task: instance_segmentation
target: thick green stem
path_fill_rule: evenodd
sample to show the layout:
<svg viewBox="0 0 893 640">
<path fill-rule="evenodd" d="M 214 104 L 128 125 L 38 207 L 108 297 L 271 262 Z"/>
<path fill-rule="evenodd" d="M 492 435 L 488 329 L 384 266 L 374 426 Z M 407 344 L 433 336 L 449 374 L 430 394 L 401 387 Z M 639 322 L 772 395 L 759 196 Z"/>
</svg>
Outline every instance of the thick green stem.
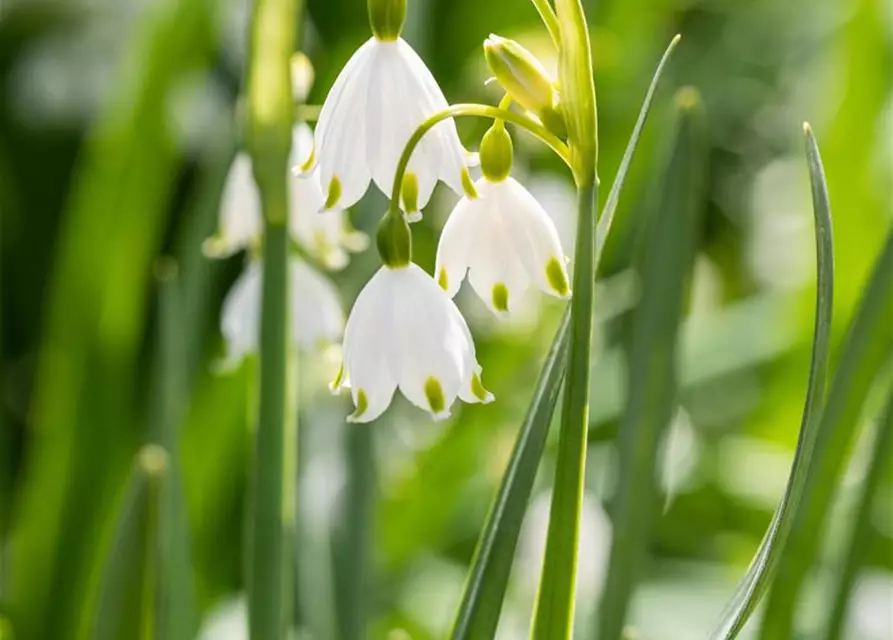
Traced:
<svg viewBox="0 0 893 640">
<path fill-rule="evenodd" d="M 288 401 L 288 268 L 288 192 L 287 183 L 289 150 L 294 111 L 289 60 L 295 49 L 299 0 L 256 0 L 252 20 L 252 46 L 249 64 L 247 140 L 264 216 L 263 265 L 260 340 L 260 402 L 254 454 L 251 534 L 248 557 L 249 623 L 251 640 L 278 640 L 284 636 L 291 600 L 293 576 L 285 547 L 285 528 L 292 511 L 284 485 L 294 483 L 297 478 L 284 476 L 296 451 L 295 432 L 290 426 L 293 413 Z"/>
<path fill-rule="evenodd" d="M 570 155 L 567 146 L 558 137 L 546 130 L 543 126 L 524 116 L 504 108 L 475 104 L 458 104 L 449 107 L 432 115 L 417 128 L 407 142 L 399 160 L 395 174 L 392 190 L 391 209 L 396 210 L 398 206 L 398 195 L 412 154 L 416 147 L 427 132 L 439 123 L 447 119 L 462 116 L 476 116 L 503 120 L 519 126 L 532 134 L 551 147 L 570 168 Z"/>
<path fill-rule="evenodd" d="M 590 361 L 592 334 L 595 272 L 594 265 L 597 195 L 597 181 L 593 175 L 592 180 L 578 189 L 578 217 L 570 327 L 570 340 L 560 435 L 547 541 L 532 633 L 535 640 L 552 639 L 566 640 L 571 637 L 580 513 L 583 495 L 586 449 L 589 419 Z"/>
</svg>

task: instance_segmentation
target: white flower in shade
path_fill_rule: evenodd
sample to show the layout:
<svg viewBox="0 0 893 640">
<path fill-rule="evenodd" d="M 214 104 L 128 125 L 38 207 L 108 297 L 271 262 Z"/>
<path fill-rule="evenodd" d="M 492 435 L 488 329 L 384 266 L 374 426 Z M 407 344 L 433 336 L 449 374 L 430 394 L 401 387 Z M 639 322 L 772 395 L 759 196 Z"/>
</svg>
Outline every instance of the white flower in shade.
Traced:
<svg viewBox="0 0 893 640">
<path fill-rule="evenodd" d="M 311 350 L 323 343 L 336 341 L 341 335 L 344 324 L 344 315 L 335 289 L 330 281 L 299 259 L 292 257 L 289 261 L 289 314 L 291 343 L 305 350 Z M 221 331 L 227 343 L 227 354 L 224 361 L 224 368 L 235 366 L 247 355 L 257 351 L 259 337 L 262 279 L 262 262 L 255 260 L 250 263 L 235 283 L 224 301 L 221 316 Z"/>
<path fill-rule="evenodd" d="M 328 268 L 335 269 L 343 268 L 348 262 L 348 251 L 362 251 L 367 245 L 366 236 L 350 228 L 345 210 L 335 210 L 320 214 L 324 201 L 317 173 L 299 178 L 289 176 L 289 228 L 292 239 Z M 206 254 L 213 257 L 227 257 L 243 249 L 249 249 L 259 245 L 263 227 L 259 192 L 253 177 L 251 160 L 247 153 L 239 152 L 232 163 L 221 198 L 218 230 L 215 236 L 207 240 L 204 246 Z M 313 133 L 306 124 L 300 123 L 294 127 L 290 161 L 290 166 L 300 165 L 312 155 Z"/>
<path fill-rule="evenodd" d="M 497 183 L 482 177 L 475 183 L 479 198 L 463 197 L 451 213 L 443 229 L 437 252 L 435 273 L 441 286 L 451 298 L 456 294 L 467 272 L 472 288 L 491 310 L 498 314 L 508 313 L 516 304 L 531 283 L 546 292 L 563 299 L 570 296 L 565 258 L 554 223 L 545 211 L 522 185 L 510 177 Z"/>
<path fill-rule="evenodd" d="M 404 267 L 394 268 L 383 266 L 372 278 L 360 293 L 350 314 L 344 335 L 342 367 L 332 386 L 333 392 L 345 387 L 350 387 L 356 411 L 347 419 L 352 422 L 368 422 L 380 416 L 390 403 L 397 387 L 409 401 L 440 419 L 448 417 L 450 408 L 457 396 L 466 402 L 489 403 L 494 397 L 481 385 L 481 369 L 476 360 L 474 343 L 466 323 L 453 302 L 419 266 L 411 263 Z"/>
<path fill-rule="evenodd" d="M 391 193 L 399 158 L 410 136 L 425 119 L 448 106 L 445 98 L 432 75 L 416 52 L 403 39 L 383 40 L 372 37 L 357 50 L 338 76 L 323 105 L 315 132 L 315 154 L 302 168 L 307 172 L 318 165 L 327 209 L 348 207 L 358 201 L 368 188 L 371 179 L 388 198 L 400 195 L 400 204 L 410 220 L 419 219 L 421 210 L 427 203 L 439 178 L 458 193 L 473 193 L 473 188 L 466 166 L 466 153 L 460 142 L 454 122 L 448 119 L 438 124 L 424 136 L 412 156 L 399 195 Z"/>
</svg>

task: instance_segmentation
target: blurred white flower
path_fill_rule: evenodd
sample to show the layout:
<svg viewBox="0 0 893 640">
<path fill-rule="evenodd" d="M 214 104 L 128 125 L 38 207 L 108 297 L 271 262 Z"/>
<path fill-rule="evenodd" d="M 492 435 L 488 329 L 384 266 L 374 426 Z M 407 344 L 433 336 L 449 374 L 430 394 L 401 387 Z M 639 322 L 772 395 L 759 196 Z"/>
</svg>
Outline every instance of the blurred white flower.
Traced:
<svg viewBox="0 0 893 640">
<path fill-rule="evenodd" d="M 387 197 L 395 197 L 391 192 L 398 160 L 410 136 L 425 119 L 449 105 L 430 72 L 411 46 L 399 38 L 385 42 L 373 36 L 357 50 L 338 76 L 323 105 L 315 133 L 315 154 L 302 168 L 307 171 L 319 166 L 325 197 L 325 209 L 347 208 L 359 200 L 372 180 Z M 426 205 L 439 178 L 459 194 L 469 190 L 471 183 L 466 166 L 466 153 L 460 142 L 454 122 L 448 119 L 437 125 L 425 135 L 413 154 L 400 193 L 400 203 L 410 219 L 419 219 L 421 209 Z"/>
<path fill-rule="evenodd" d="M 866 573 L 859 578 L 850 602 L 847 620 L 847 632 L 844 637 L 865 640 L 888 640 L 893 637 L 893 574 L 877 572 Z"/>
<path fill-rule="evenodd" d="M 505 314 L 512 310 L 531 282 L 543 291 L 562 298 L 570 296 L 565 256 L 554 224 L 544 209 L 523 186 L 511 177 L 495 182 L 483 176 L 475 184 L 478 198 L 463 197 L 453 210 L 444 227 L 437 252 L 436 269 L 439 284 L 451 297 L 456 294 L 466 273 L 474 290 L 494 313 Z"/>
<path fill-rule="evenodd" d="M 342 368 L 331 387 L 334 392 L 346 387 L 351 388 L 356 411 L 347 419 L 352 422 L 368 422 L 378 417 L 389 405 L 396 387 L 413 404 L 429 412 L 437 420 L 448 417 L 450 408 L 457 396 L 466 402 L 490 402 L 494 397 L 481 385 L 481 368 L 476 359 L 473 340 L 464 319 L 452 301 L 420 267 L 412 263 L 405 267 L 396 268 L 382 267 L 361 291 L 349 316 L 344 338 Z"/>
<path fill-rule="evenodd" d="M 320 213 L 324 200 L 320 187 L 318 173 L 300 177 L 289 177 L 289 228 L 292 238 L 324 266 L 331 269 L 343 268 L 348 262 L 348 251 L 361 251 L 367 246 L 367 239 L 363 234 L 351 229 L 345 211 L 337 210 Z M 227 257 L 241 250 L 255 247 L 259 242 L 263 227 L 259 192 L 253 177 L 251 160 L 247 153 L 241 152 L 236 155 L 226 180 L 220 206 L 218 233 L 205 241 L 204 252 L 211 257 Z M 299 165 L 312 155 L 313 133 L 305 123 L 299 123 L 294 128 L 289 166 Z"/>
<path fill-rule="evenodd" d="M 344 324 L 344 317 L 337 292 L 331 282 L 298 258 L 290 257 L 289 262 L 289 315 L 291 344 L 308 351 L 317 347 L 322 343 L 336 341 L 341 335 Z M 262 280 L 262 262 L 255 260 L 250 262 L 225 298 L 221 315 L 221 331 L 227 343 L 227 352 L 222 368 L 228 368 L 238 365 L 246 355 L 257 352 L 259 336 Z"/>
<path fill-rule="evenodd" d="M 216 606 L 204 619 L 198 634 L 198 640 L 248 640 L 248 614 L 246 597 L 242 595 L 228 597 Z"/>
<path fill-rule="evenodd" d="M 751 220 L 748 262 L 755 278 L 765 285 L 784 289 L 801 284 L 812 277 L 812 262 L 814 254 L 809 178 L 805 164 L 799 156 L 774 161 L 763 168 L 755 178 L 751 200 Z"/>
</svg>

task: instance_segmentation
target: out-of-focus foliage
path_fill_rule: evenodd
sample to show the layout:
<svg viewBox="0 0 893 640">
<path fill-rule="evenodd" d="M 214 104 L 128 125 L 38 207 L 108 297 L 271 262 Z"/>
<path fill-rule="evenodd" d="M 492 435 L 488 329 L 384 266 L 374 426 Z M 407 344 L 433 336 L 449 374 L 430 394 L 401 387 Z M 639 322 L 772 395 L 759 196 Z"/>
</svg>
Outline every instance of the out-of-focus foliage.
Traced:
<svg viewBox="0 0 893 640">
<path fill-rule="evenodd" d="M 239 116 L 249 11 L 247 0 L 146 2 L 127 0 L 76 3 L 4 1 L 0 5 L 0 338 L 0 639 L 8 617 L 21 637 L 84 637 L 126 490 L 127 471 L 155 416 L 152 382 L 159 348 L 153 263 L 162 254 L 177 258 L 183 292 L 184 413 L 180 446 L 198 604 L 207 638 L 225 638 L 243 622 L 245 500 L 256 396 L 256 361 L 224 373 L 215 367 L 225 352 L 218 326 L 221 300 L 242 268 L 243 254 L 213 264 L 201 255 L 201 242 L 212 231 L 228 162 L 240 144 Z M 599 118 L 599 175 L 610 185 L 655 65 L 672 34 L 683 34 L 628 178 L 596 291 L 597 305 L 587 489 L 582 520 L 577 620 L 591 616 L 607 569 L 611 506 L 617 484 L 616 437 L 624 401 L 632 314 L 642 290 L 632 266 L 643 245 L 644 210 L 657 191 L 662 142 L 671 134 L 670 101 L 675 86 L 692 85 L 703 94 L 707 163 L 697 255 L 679 347 L 681 404 L 659 448 L 663 497 L 630 620 L 640 638 L 705 638 L 763 536 L 787 477 L 806 388 L 815 291 L 810 191 L 799 125 L 809 119 L 819 140 L 831 197 L 835 240 L 834 344 L 839 344 L 893 219 L 893 35 L 888 8 L 882 0 L 627 1 L 586 2 L 593 43 Z M 301 358 L 296 621 L 313 638 L 356 637 L 343 607 L 361 607 L 373 638 L 441 638 L 449 631 L 471 555 L 564 307 L 533 292 L 512 321 L 496 321 L 473 295 L 456 298 L 471 327 L 495 404 L 455 407 L 453 419 L 437 424 L 400 400 L 374 425 L 347 427 L 348 405 L 324 388 L 338 366 L 334 348 Z M 453 102 L 497 102 L 480 46 L 490 32 L 515 39 L 557 69 L 554 48 L 528 1 L 414 0 L 405 33 Z M 823 624 L 869 459 L 875 419 L 890 387 L 890 355 L 879 387 L 869 394 L 844 482 L 837 492 L 798 625 L 807 631 Z M 888 465 L 862 536 L 864 565 L 851 596 L 844 637 L 883 640 L 893 635 L 893 482 Z M 369 35 L 364 1 L 309 0 L 301 41 L 317 76 L 308 103 L 319 105 L 348 57 Z M 541 564 L 556 447 L 550 438 L 520 539 L 498 637 L 525 638 Z M 543 146 L 518 133 L 515 170 L 554 218 L 566 249 L 573 246 L 575 202 L 570 175 Z M 456 197 L 440 187 L 421 222 L 413 227 L 416 260 L 430 272 L 440 228 Z M 371 249 L 333 276 L 347 306 L 380 263 Z M 370 233 L 385 204 L 380 194 L 371 194 L 351 212 L 355 226 Z M 458 123 L 465 146 L 475 149 L 486 124 L 476 120 Z M 62 604 L 60 617 L 43 619 L 29 607 L 52 598 Z"/>
</svg>

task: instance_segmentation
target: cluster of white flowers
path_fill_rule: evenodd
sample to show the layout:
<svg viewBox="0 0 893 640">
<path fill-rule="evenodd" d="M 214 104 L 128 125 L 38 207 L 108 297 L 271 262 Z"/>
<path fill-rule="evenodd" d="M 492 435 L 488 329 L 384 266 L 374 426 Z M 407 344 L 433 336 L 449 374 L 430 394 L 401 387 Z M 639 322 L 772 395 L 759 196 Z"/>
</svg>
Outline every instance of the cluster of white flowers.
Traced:
<svg viewBox="0 0 893 640">
<path fill-rule="evenodd" d="M 359 294 L 344 330 L 341 368 L 331 390 L 350 389 L 356 410 L 348 419 L 353 422 L 373 421 L 389 406 L 395 390 L 437 419 L 446 418 L 457 396 L 466 402 L 490 403 L 494 396 L 484 388 L 471 334 L 453 299 L 466 275 L 474 291 L 496 315 L 506 316 L 530 284 L 558 298 L 570 297 L 565 255 L 553 221 L 531 194 L 511 176 L 513 145 L 503 121 L 497 119 L 480 144 L 481 178 L 473 182 L 468 169 L 477 158 L 462 146 L 453 120 L 446 117 L 420 132 L 419 128 L 449 105 L 423 60 L 400 36 L 404 13 L 388 10 L 377 15 L 369 3 L 373 36 L 354 53 L 335 81 L 321 109 L 311 143 L 309 127 L 299 124 L 294 133 L 291 229 L 295 242 L 310 249 L 328 267 L 344 266 L 356 232 L 345 232 L 344 210 L 360 200 L 372 181 L 393 202 L 379 229 L 378 246 L 384 264 Z M 337 308 L 330 285 L 308 266 L 299 263 L 292 276 L 296 341 L 303 345 L 336 337 Z M 257 240 L 260 225 L 257 192 L 245 186 L 251 181 L 249 160 L 240 156 L 234 165 L 221 216 L 221 235 L 210 244 L 213 252 L 225 255 Z M 409 223 L 419 220 L 438 179 L 461 196 L 443 230 L 437 252 L 436 280 L 412 261 Z M 224 311 L 224 330 L 235 358 L 256 346 L 260 269 L 254 264 L 233 289 Z M 544 100 L 513 99 L 536 121 L 563 127 L 552 81 L 546 81 Z M 493 57 L 492 48 L 508 41 L 488 39 L 488 60 Z"/>
</svg>

